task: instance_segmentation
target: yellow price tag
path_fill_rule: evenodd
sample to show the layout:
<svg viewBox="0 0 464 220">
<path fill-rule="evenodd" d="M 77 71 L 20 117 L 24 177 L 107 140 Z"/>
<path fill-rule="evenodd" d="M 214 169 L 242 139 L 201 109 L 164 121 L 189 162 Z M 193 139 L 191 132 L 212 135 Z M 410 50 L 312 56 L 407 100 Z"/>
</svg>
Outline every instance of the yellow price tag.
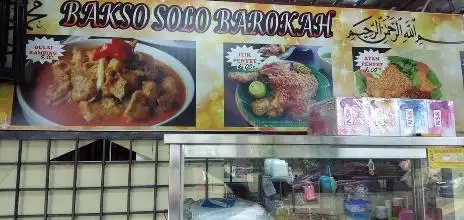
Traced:
<svg viewBox="0 0 464 220">
<path fill-rule="evenodd" d="M 428 148 L 427 151 L 427 156 L 430 168 L 464 168 L 464 148 L 460 147 L 462 148 Z"/>
</svg>

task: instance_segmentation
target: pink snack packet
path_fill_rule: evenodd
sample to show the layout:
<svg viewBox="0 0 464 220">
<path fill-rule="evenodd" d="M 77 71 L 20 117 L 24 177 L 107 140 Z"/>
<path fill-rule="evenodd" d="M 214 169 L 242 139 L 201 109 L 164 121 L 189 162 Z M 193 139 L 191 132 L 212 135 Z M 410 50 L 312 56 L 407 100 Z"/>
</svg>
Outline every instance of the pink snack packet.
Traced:
<svg viewBox="0 0 464 220">
<path fill-rule="evenodd" d="M 429 134 L 433 134 L 443 136 L 456 136 L 455 121 L 455 110 L 453 101 L 435 100 L 428 100 L 427 106 L 428 120 L 428 130 Z"/>
<path fill-rule="evenodd" d="M 399 113 L 398 104 L 397 99 L 377 98 L 368 98 L 369 102 L 370 126 L 370 136 L 400 136 Z"/>
<path fill-rule="evenodd" d="M 361 99 L 350 97 L 336 97 L 326 101 L 313 104 L 310 108 L 309 120 L 308 121 L 309 125 L 308 134 L 313 135 L 339 135 L 368 136 L 369 134 L 368 113 L 365 99 Z"/>
</svg>

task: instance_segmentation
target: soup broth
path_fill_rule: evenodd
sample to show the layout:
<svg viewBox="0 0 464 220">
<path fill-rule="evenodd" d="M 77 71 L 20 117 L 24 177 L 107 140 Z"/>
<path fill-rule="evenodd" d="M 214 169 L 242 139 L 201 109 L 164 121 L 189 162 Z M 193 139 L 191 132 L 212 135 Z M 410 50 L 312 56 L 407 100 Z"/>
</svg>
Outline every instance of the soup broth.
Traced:
<svg viewBox="0 0 464 220">
<path fill-rule="evenodd" d="M 65 101 L 57 105 L 48 105 L 44 100 L 48 87 L 53 83 L 54 77 L 52 71 L 52 64 L 41 65 L 35 72 L 36 78 L 36 85 L 29 98 L 31 105 L 36 112 L 49 120 L 61 125 L 70 126 L 152 126 L 165 121 L 175 115 L 182 107 L 186 100 L 186 91 L 185 86 L 177 73 L 171 68 L 162 62 L 158 60 L 153 59 L 153 62 L 162 69 L 163 77 L 171 76 L 175 79 L 178 92 L 175 103 L 168 111 L 153 113 L 145 120 L 136 120 L 130 121 L 121 114 L 120 115 L 107 118 L 103 118 L 91 121 L 86 121 L 80 113 L 78 103 L 71 100 Z M 71 50 L 67 50 L 61 60 L 67 61 L 71 61 Z M 134 91 L 127 91 L 126 95 L 128 99 Z"/>
</svg>

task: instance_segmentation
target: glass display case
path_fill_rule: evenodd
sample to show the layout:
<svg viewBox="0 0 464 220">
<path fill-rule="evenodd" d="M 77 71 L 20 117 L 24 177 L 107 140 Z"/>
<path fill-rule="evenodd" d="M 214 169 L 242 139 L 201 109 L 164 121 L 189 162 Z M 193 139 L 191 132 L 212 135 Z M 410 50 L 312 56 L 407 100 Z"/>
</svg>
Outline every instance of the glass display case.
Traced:
<svg viewBox="0 0 464 220">
<path fill-rule="evenodd" d="M 460 219 L 462 203 L 463 180 L 459 169 L 430 169 L 427 162 L 427 148 L 464 146 L 464 137 L 355 137 L 264 135 L 198 134 L 174 134 L 165 136 L 164 142 L 170 145 L 169 220 L 184 219 L 200 220 L 227 219 L 406 219 Z"/>
</svg>

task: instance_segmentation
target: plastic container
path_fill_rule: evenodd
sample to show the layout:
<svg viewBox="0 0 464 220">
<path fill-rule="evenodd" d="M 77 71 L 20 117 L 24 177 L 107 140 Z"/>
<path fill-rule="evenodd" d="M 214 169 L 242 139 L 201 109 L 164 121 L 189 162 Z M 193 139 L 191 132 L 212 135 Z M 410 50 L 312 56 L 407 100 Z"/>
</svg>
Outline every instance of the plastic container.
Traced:
<svg viewBox="0 0 464 220">
<path fill-rule="evenodd" d="M 382 206 L 376 206 L 375 215 L 376 215 L 376 219 L 383 220 L 388 219 L 387 208 L 388 207 Z"/>
<path fill-rule="evenodd" d="M 345 215 L 351 219 L 356 220 L 366 220 L 370 219 L 371 208 L 371 204 L 370 201 L 363 199 L 345 199 L 344 202 L 344 209 Z"/>
<path fill-rule="evenodd" d="M 271 158 L 269 159 L 265 159 L 264 164 L 264 171 L 265 175 L 270 175 L 271 173 L 271 166 L 272 160 L 275 160 Z"/>
<path fill-rule="evenodd" d="M 275 159 L 271 161 L 270 174 L 272 178 L 279 178 L 288 179 L 288 163 L 283 160 L 277 159 Z"/>
<path fill-rule="evenodd" d="M 387 218 L 388 220 L 392 219 L 392 205 L 391 200 L 385 200 L 385 206 L 387 210 Z"/>
<path fill-rule="evenodd" d="M 397 197 L 392 199 L 392 216 L 395 217 L 399 217 L 399 213 L 402 211 L 405 206 L 404 201 L 405 203 L 405 199 L 400 197 Z"/>
<path fill-rule="evenodd" d="M 407 209 L 403 209 L 399 214 L 399 220 L 414 220 L 415 218 L 415 216 L 413 210 Z"/>
</svg>

